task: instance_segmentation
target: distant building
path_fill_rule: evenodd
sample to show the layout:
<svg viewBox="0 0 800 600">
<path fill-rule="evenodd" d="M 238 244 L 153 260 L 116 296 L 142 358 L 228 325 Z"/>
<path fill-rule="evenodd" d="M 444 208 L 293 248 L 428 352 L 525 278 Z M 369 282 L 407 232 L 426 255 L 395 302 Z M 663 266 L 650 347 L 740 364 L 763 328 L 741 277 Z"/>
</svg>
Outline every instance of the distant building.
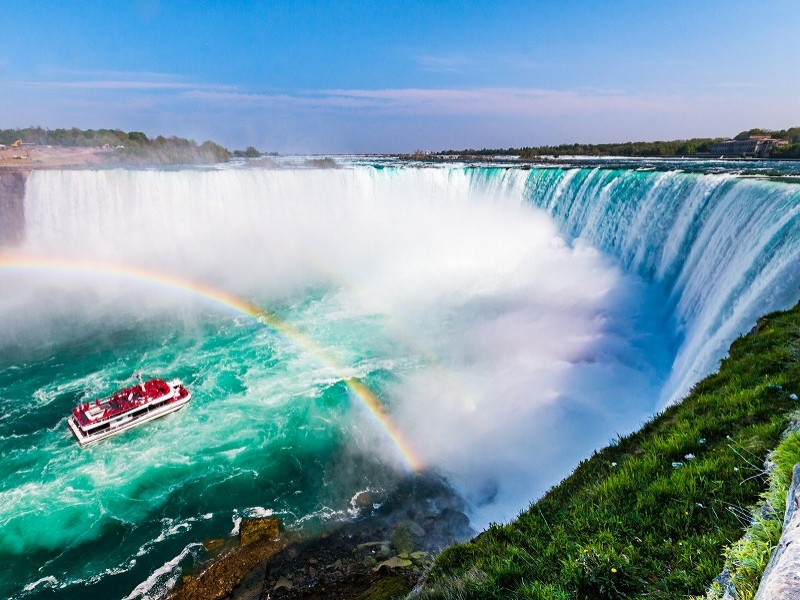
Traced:
<svg viewBox="0 0 800 600">
<path fill-rule="evenodd" d="M 755 157 L 763 158 L 768 156 L 770 151 L 774 147 L 788 145 L 788 140 L 773 139 L 770 135 L 751 135 L 747 139 L 741 140 L 732 139 L 714 144 L 711 148 L 710 154 L 720 156 Z"/>
</svg>

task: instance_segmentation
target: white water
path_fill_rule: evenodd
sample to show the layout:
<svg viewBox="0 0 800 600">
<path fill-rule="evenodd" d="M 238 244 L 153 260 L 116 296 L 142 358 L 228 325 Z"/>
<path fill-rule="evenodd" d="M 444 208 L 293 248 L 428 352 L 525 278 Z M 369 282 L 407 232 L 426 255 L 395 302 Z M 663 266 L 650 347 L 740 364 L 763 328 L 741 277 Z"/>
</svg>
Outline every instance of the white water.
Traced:
<svg viewBox="0 0 800 600">
<path fill-rule="evenodd" d="M 35 172 L 27 184 L 25 252 L 142 266 L 214 285 L 265 305 L 287 301 L 309 289 L 323 289 L 323 299 L 302 314 L 304 330 L 325 329 L 325 321 L 357 316 L 382 322 L 380 332 L 352 331 L 348 339 L 318 339 L 347 363 L 347 348 L 362 346 L 372 353 L 407 366 L 385 390 L 395 419 L 420 460 L 450 476 L 476 505 L 486 505 L 477 522 L 511 517 L 536 493 L 559 479 L 585 452 L 638 425 L 653 410 L 668 359 L 658 317 L 651 323 L 650 292 L 585 243 L 567 244 L 545 214 L 524 199 L 527 172 L 476 172 L 465 170 L 356 168 L 344 170 L 110 171 Z"/>
<path fill-rule="evenodd" d="M 669 380 L 662 391 L 662 405 L 680 399 L 696 381 L 715 369 L 733 340 L 753 326 L 758 316 L 793 305 L 800 296 L 800 185 L 728 175 L 688 174 L 675 171 L 642 173 L 632 170 L 552 170 L 532 171 L 526 194 L 533 203 L 546 209 L 570 235 L 578 236 L 617 257 L 626 271 L 640 274 L 644 279 L 664 289 L 669 298 L 666 306 L 679 341 Z"/>
<path fill-rule="evenodd" d="M 765 311 L 787 306 L 798 298 L 798 186 L 724 176 L 604 170 L 382 169 L 360 167 L 338 170 L 36 171 L 27 182 L 25 254 L 146 268 L 212 286 L 274 310 L 337 360 L 339 372 L 331 372 L 290 342 L 248 330 L 248 320 L 181 291 L 90 271 L 28 271 L 0 274 L 0 356 L 18 356 L 20 364 L 6 364 L 7 377 L 39 375 L 25 368 L 77 339 L 86 347 L 110 348 L 120 356 L 96 371 L 80 362 L 32 392 L 38 407 L 53 414 L 31 450 L 30 434 L 13 430 L 28 399 L 1 388 L 9 434 L 2 443 L 25 447 L 25 484 L 14 483 L 13 472 L 0 482 L 0 538 L 11 553 L 46 552 L 103 541 L 108 522 L 126 522 L 137 533 L 109 564 L 94 558 L 93 574 L 54 570 L 58 581 L 88 581 L 136 555 L 139 569 L 163 545 L 165 550 L 146 568 L 172 580 L 179 567 L 171 559 L 196 539 L 197 516 L 214 512 L 207 524 L 230 529 L 231 519 L 260 507 L 300 524 L 323 515 L 346 515 L 353 494 L 378 482 L 346 468 L 357 455 L 374 455 L 394 466 L 397 452 L 365 414 L 339 407 L 308 409 L 344 376 L 364 378 L 382 398 L 412 451 L 428 466 L 446 474 L 472 503 L 474 526 L 511 518 L 591 451 L 635 427 L 713 368 L 732 340 Z M 59 416 L 75 394 L 100 394 L 141 369 L 186 371 L 194 380 L 195 402 L 180 418 L 192 436 L 161 436 L 134 462 L 119 454 L 147 436 L 120 440 L 91 454 L 74 452 Z M 259 497 L 245 482 L 289 472 L 274 456 L 302 453 L 326 462 L 325 479 L 295 491 L 291 480 L 279 497 Z M 211 491 L 212 500 L 188 498 L 184 515 L 170 504 L 176 489 L 201 486 L 205 479 L 210 490 L 244 486 L 251 504 Z M 153 318 L 179 322 L 179 328 L 118 350 L 104 333 L 153 328 Z M 342 456 L 326 456 L 333 446 L 317 432 L 339 432 L 347 441 Z M 52 574 L 41 570 L 27 578 L 31 593 L 48 586 Z M 208 339 L 208 311 L 217 311 L 218 334 Z M 147 508 L 129 500 L 147 490 Z M 225 407 L 224 419 L 215 418 L 215 402 Z M 149 595 L 153 579 L 132 597 Z M 92 514 L 88 528 L 79 516 Z"/>
</svg>

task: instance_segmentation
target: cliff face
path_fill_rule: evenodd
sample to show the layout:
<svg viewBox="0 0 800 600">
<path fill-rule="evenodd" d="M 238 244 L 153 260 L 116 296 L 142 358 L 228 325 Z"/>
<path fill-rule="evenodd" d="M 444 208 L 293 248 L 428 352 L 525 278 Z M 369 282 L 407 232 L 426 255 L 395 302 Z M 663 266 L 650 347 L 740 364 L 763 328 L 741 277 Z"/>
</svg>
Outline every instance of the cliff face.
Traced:
<svg viewBox="0 0 800 600">
<path fill-rule="evenodd" d="M 0 247 L 14 245 L 20 242 L 24 234 L 24 208 L 25 184 L 30 170 L 16 169 L 2 169 L 0 173 Z"/>
</svg>

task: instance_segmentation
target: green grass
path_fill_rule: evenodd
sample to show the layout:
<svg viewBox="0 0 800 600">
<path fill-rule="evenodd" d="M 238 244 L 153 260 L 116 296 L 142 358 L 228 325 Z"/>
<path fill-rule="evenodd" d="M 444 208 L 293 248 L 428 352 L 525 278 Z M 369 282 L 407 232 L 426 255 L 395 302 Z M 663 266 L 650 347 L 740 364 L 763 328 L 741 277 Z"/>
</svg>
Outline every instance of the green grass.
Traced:
<svg viewBox="0 0 800 600">
<path fill-rule="evenodd" d="M 737 340 L 717 372 L 700 382 L 680 404 L 671 407 L 643 426 L 640 431 L 621 439 L 581 463 L 572 474 L 507 526 L 494 525 L 470 542 L 449 547 L 437 557 L 422 586 L 411 597 L 423 599 L 515 598 L 538 599 L 610 599 L 644 597 L 658 599 L 704 596 L 726 561 L 742 571 L 741 586 L 746 586 L 745 570 L 755 575 L 755 586 L 775 540 L 774 520 L 782 520 L 779 491 L 791 475 L 792 451 L 776 455 L 778 466 L 770 476 L 764 469 L 764 457 L 777 446 L 799 404 L 789 398 L 791 392 L 800 393 L 800 304 L 790 311 L 765 316 L 751 333 Z M 763 531 L 750 534 L 750 539 L 762 538 L 760 544 L 737 547 L 735 543 L 752 520 L 752 512 L 772 477 L 767 493 L 779 517 L 764 519 Z M 800 441 L 791 436 L 785 443 L 800 451 Z"/>
</svg>

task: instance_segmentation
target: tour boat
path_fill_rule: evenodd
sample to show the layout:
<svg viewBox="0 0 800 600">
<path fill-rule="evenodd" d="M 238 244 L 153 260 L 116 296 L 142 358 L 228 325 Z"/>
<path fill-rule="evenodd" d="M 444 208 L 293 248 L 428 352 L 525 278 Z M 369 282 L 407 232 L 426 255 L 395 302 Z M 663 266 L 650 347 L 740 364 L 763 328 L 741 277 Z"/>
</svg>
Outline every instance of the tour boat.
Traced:
<svg viewBox="0 0 800 600">
<path fill-rule="evenodd" d="M 68 420 L 69 425 L 81 446 L 88 445 L 179 410 L 188 404 L 191 398 L 191 394 L 178 379 L 167 382 L 162 379 L 154 379 L 120 390 L 108 398 L 83 404 L 74 408 Z"/>
</svg>

